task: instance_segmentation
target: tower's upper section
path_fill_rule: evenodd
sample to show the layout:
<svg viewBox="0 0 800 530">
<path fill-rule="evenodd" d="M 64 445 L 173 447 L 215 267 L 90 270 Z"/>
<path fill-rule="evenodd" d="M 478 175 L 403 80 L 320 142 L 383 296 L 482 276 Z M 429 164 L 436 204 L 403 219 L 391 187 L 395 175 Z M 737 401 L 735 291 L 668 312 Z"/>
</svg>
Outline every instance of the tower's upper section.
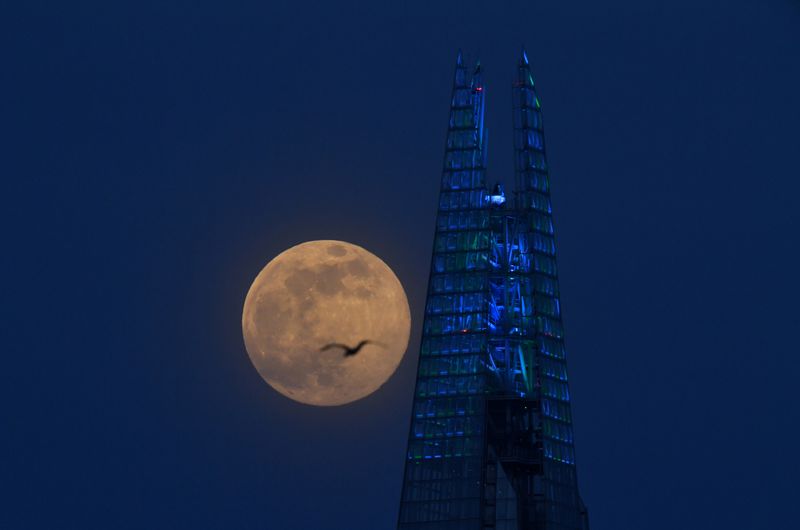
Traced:
<svg viewBox="0 0 800 530">
<path fill-rule="evenodd" d="M 459 51 L 454 75 L 446 149 L 442 181 L 442 201 L 439 209 L 452 210 L 475 209 L 484 207 L 486 194 L 485 185 L 486 150 L 487 132 L 484 127 L 484 107 L 485 89 L 483 84 L 480 63 L 471 71 L 464 65 L 462 55 Z"/>
<path fill-rule="evenodd" d="M 440 210 L 456 210 L 479 209 L 494 205 L 501 205 L 504 201 L 499 194 L 495 197 L 487 192 L 486 165 L 488 131 L 484 126 L 485 91 L 482 68 L 479 61 L 474 68 L 466 66 L 460 51 L 457 58 L 453 84 L 445 158 L 442 178 Z M 518 62 L 516 79 L 513 84 L 513 112 L 515 168 L 514 208 L 521 210 L 536 210 L 550 214 L 548 165 L 546 158 L 541 106 L 526 52 L 522 48 Z"/>
<path fill-rule="evenodd" d="M 522 49 L 518 65 L 518 72 L 513 91 L 515 166 L 516 179 L 515 186 L 515 207 L 522 210 L 543 209 L 549 211 L 549 203 L 545 209 L 543 195 L 549 195 L 549 181 L 542 121 L 541 104 L 535 89 L 535 85 L 526 52 Z"/>
</svg>

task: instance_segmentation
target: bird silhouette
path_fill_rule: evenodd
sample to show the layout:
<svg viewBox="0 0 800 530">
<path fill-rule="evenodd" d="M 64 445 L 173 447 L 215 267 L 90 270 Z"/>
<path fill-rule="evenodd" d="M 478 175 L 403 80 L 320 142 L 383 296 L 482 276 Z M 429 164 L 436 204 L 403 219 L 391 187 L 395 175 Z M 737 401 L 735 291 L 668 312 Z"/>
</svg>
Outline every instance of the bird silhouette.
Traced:
<svg viewBox="0 0 800 530">
<path fill-rule="evenodd" d="M 351 356 L 357 354 L 365 345 L 372 344 L 379 345 L 381 344 L 370 340 L 362 340 L 354 347 L 350 347 L 344 344 L 338 343 L 332 343 L 328 344 L 320 349 L 320 351 L 326 351 L 333 348 L 339 348 L 344 350 L 344 356 L 346 357 Z"/>
</svg>

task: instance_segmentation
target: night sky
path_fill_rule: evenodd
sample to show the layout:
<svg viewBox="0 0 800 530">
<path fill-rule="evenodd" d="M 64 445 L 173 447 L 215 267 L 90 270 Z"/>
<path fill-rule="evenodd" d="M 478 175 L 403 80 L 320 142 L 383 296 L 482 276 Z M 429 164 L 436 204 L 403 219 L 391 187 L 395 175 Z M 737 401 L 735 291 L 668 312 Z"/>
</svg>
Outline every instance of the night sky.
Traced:
<svg viewBox="0 0 800 530">
<path fill-rule="evenodd" d="M 511 86 L 521 44 L 528 49 L 544 111 L 571 382 L 579 481 L 593 530 L 785 529 L 798 521 L 800 330 L 800 4 L 797 0 L 517 1 L 298 2 L 264 2 L 30 2 L 0 9 L 0 152 L 2 251 L 2 383 L 0 387 L 0 529 L 145 529 L 393 530 L 396 523 L 456 51 L 484 66 L 490 134 L 488 181 L 512 183 Z M 390 264 L 408 291 L 413 323 L 409 352 L 395 375 L 374 395 L 344 407 L 316 408 L 289 401 L 266 385 L 249 362 L 241 337 L 241 308 L 252 279 L 270 259 L 293 244 L 312 239 L 342 239 L 364 246 Z"/>
</svg>

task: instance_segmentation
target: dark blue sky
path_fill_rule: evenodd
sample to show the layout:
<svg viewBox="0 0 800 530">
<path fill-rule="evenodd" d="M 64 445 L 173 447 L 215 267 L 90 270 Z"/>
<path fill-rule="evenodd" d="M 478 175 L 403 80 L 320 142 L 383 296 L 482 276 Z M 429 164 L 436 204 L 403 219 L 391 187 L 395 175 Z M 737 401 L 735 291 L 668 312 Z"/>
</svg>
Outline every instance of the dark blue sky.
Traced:
<svg viewBox="0 0 800 530">
<path fill-rule="evenodd" d="M 29 2 L 0 14 L 0 135 L 2 175 L 2 415 L 0 479 L 4 489 L 0 528 L 392 530 L 396 520 L 442 159 L 452 70 L 457 48 L 484 64 L 490 141 L 489 179 L 511 182 L 511 83 L 520 44 L 526 44 L 543 102 L 559 253 L 580 484 L 594 530 L 787 529 L 796 518 L 800 447 L 797 387 L 800 272 L 800 2 L 787 0 L 553 1 L 538 2 L 326 2 Z M 251 365 L 241 340 L 240 309 L 252 278 L 271 257 L 299 241 L 325 238 L 349 240 L 383 257 L 408 290 L 414 322 L 409 353 L 393 378 L 376 395 L 342 408 L 313 408 L 289 401 L 266 386 Z"/>
</svg>

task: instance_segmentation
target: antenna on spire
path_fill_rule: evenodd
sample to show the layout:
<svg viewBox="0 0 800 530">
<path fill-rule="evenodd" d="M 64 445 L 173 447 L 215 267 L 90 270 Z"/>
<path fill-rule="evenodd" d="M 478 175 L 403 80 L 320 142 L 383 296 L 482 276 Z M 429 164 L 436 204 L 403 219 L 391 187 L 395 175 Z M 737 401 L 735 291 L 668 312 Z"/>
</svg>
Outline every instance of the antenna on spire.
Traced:
<svg viewBox="0 0 800 530">
<path fill-rule="evenodd" d="M 463 64 L 463 60 L 462 53 L 461 49 L 458 49 L 457 56 L 457 67 L 461 67 Z"/>
<path fill-rule="evenodd" d="M 529 61 L 527 55 L 524 45 L 521 47 L 520 64 L 521 65 L 529 65 Z"/>
</svg>

